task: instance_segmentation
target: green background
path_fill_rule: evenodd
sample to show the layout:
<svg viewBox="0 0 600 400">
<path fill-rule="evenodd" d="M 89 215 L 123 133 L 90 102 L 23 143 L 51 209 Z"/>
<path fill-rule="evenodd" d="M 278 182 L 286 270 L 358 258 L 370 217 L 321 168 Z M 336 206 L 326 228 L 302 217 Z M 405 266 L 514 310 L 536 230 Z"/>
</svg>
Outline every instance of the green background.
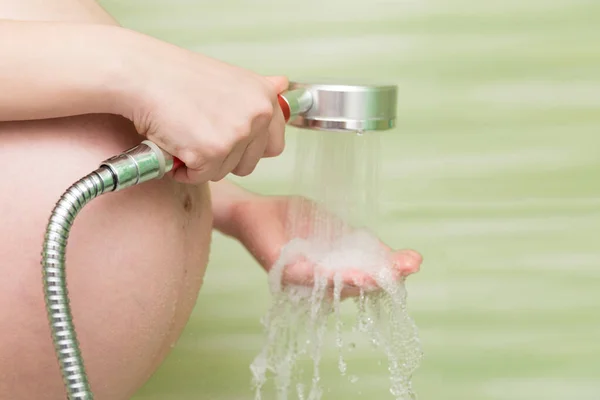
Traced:
<svg viewBox="0 0 600 400">
<path fill-rule="evenodd" d="M 600 400 L 600 2 L 596 0 L 430 0 L 326 0 L 286 1 L 248 0 L 196 1 L 174 0 L 105 0 L 100 2 L 124 25 L 174 43 L 265 74 L 284 74 L 295 80 L 326 78 L 391 82 L 400 85 L 398 129 L 382 134 L 382 206 L 385 221 L 376 232 L 394 248 L 415 248 L 425 256 L 422 272 L 408 280 L 409 309 L 419 328 L 426 356 L 414 379 L 420 400 Z M 270 304 L 265 274 L 238 243 L 216 234 L 208 272 L 193 316 L 177 347 L 155 376 L 137 395 L 135 400 L 172 399 L 251 400 L 249 364 L 260 349 L 263 337 L 259 320 Z M 359 346 L 348 363 L 360 378 L 353 386 L 337 378 L 334 351 L 326 352 L 323 376 L 332 386 L 323 399 L 389 399 L 387 375 L 371 373 L 383 356 Z M 264 194 L 290 192 L 296 130 L 289 128 L 290 145 L 281 157 L 263 162 L 253 176 L 236 181 Z"/>
</svg>

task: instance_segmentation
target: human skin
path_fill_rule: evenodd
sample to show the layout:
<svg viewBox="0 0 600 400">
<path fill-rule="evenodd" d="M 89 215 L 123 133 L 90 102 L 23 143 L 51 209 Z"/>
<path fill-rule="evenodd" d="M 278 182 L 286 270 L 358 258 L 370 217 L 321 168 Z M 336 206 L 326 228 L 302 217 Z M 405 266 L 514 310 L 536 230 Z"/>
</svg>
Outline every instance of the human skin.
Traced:
<svg viewBox="0 0 600 400">
<path fill-rule="evenodd" d="M 285 77 L 268 78 L 153 38 L 115 25 L 46 21 L 10 21 L 5 18 L 0 23 L 0 52 L 2 59 L 0 66 L 0 121 L 28 120 L 98 113 L 121 115 L 132 121 L 137 131 L 183 161 L 186 167 L 176 170 L 175 179 L 187 183 L 201 183 L 220 180 L 230 173 L 245 176 L 252 172 L 261 158 L 279 155 L 283 150 L 285 121 L 276 96 L 289 85 Z"/>
<path fill-rule="evenodd" d="M 221 165 L 204 167 L 197 159 L 220 159 L 205 152 L 187 156 L 185 150 L 200 145 L 205 138 L 191 135 L 184 138 L 163 136 L 142 124 L 149 118 L 139 118 L 115 105 L 136 103 L 138 97 L 126 95 L 122 101 L 112 88 L 102 95 L 116 99 L 110 102 L 89 95 L 76 83 L 59 86 L 61 72 L 65 83 L 78 74 L 68 70 L 86 58 L 52 59 L 52 43 L 44 27 L 0 23 L 0 47 L 32 57 L 27 67 L 18 68 L 17 57 L 1 58 L 0 122 L 0 182 L 0 208 L 2 215 L 0 251 L 0 317 L 4 324 L 0 336 L 0 399 L 64 399 L 65 393 L 50 337 L 41 284 L 40 252 L 44 228 L 55 201 L 70 184 L 97 167 L 99 162 L 139 143 L 146 135 L 193 165 L 170 177 L 100 197 L 88 205 L 79 215 L 69 237 L 67 277 L 75 325 L 96 400 L 123 400 L 131 398 L 159 366 L 177 340 L 195 304 L 209 256 L 211 230 L 215 228 L 241 241 L 267 271 L 285 239 L 281 228 L 289 198 L 268 198 L 252 194 L 221 179 L 227 171 L 244 175 L 250 173 L 258 157 L 278 155 L 283 143 L 277 132 L 277 109 L 267 125 L 263 111 L 240 105 L 238 119 L 249 129 L 228 143 L 229 152 L 237 162 L 222 168 L 227 157 L 220 155 Z M 0 19 L 79 23 L 80 39 L 90 32 L 117 25 L 93 0 L 0 0 Z M 265 82 L 236 70 L 250 86 L 257 85 L 264 98 L 272 99 L 285 84 L 285 79 L 273 78 L 271 93 Z M 398 269 L 408 274 L 417 270 L 421 259 L 413 252 L 397 252 Z M 103 61 L 92 57 L 78 68 L 88 69 L 88 75 L 110 86 L 114 71 L 91 73 Z M 27 47 L 44 37 L 39 52 L 14 46 L 18 34 L 21 39 L 30 34 Z M 40 76 L 33 64 L 45 56 L 54 73 Z M 248 162 L 241 162 L 250 144 L 260 136 L 259 151 L 250 148 Z M 179 119 L 178 115 L 154 118 L 163 121 Z M 307 272 L 300 271 L 292 280 L 302 279 Z M 215 114 L 212 120 L 217 121 L 228 116 Z M 261 221 L 261 231 L 257 233 L 255 221 Z M 230 138 L 240 132 L 230 128 Z M 229 130 L 222 126 L 214 132 Z M 5 38 L 16 38 L 10 44 Z"/>
<path fill-rule="evenodd" d="M 3 212 L 0 228 L 1 242 L 0 319 L 6 323 L 0 334 L 0 399 L 64 399 L 65 393 L 50 337 L 41 284 L 40 252 L 44 228 L 54 203 L 69 185 L 98 166 L 99 162 L 139 143 L 145 138 L 139 135 L 134 122 L 116 113 L 108 115 L 115 103 L 104 103 L 95 96 L 86 97 L 80 81 L 73 83 L 69 79 L 79 77 L 77 69 L 99 69 L 95 76 L 88 70 L 87 78 L 110 85 L 111 71 L 106 75 L 97 65 L 103 61 L 90 52 L 89 59 L 77 59 L 75 51 L 53 61 L 51 51 L 60 52 L 57 42 L 72 40 L 83 53 L 85 44 L 67 34 L 53 41 L 46 29 L 33 24 L 21 29 L 20 22 L 0 23 L 0 45 L 5 51 L 1 60 L 0 120 L 12 122 L 0 122 L 0 167 L 3 173 L 0 183 L 0 208 Z M 195 304 L 208 259 L 213 221 L 208 178 L 218 179 L 222 171 L 215 170 L 213 177 L 191 176 L 155 181 L 96 199 L 81 212 L 71 232 L 68 249 L 68 283 L 74 319 L 91 384 L 98 400 L 128 400 L 157 368 L 176 342 Z M 25 0 L 0 0 L 0 19 L 78 23 L 83 33 L 117 25 L 94 1 L 61 0 L 47 1 Z M 9 50 L 31 58 L 30 63 L 17 65 L 17 56 L 8 57 Z M 48 75 L 35 69 L 43 61 L 52 66 Z M 28 37 L 21 48 L 14 48 L 19 39 L 23 40 Z M 238 118 L 251 120 L 250 112 Z M 39 41 L 37 52 L 30 49 Z"/>
</svg>

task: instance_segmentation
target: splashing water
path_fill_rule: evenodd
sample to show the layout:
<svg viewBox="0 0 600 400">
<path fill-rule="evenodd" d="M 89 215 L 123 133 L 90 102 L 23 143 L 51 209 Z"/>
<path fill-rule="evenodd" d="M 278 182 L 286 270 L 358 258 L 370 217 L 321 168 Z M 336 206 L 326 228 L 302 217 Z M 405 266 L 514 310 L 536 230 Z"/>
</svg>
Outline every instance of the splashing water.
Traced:
<svg viewBox="0 0 600 400">
<path fill-rule="evenodd" d="M 392 261 L 376 236 L 360 226 L 373 219 L 376 210 L 378 167 L 377 135 L 319 134 L 311 141 L 310 133 L 302 133 L 297 152 L 294 186 L 316 202 L 298 200 L 290 207 L 288 229 L 290 240 L 269 272 L 269 282 L 273 302 L 262 322 L 266 329 L 266 340 L 262 349 L 251 365 L 256 400 L 261 400 L 268 376 L 272 374 L 277 400 L 321 400 L 323 393 L 320 368 L 329 321 L 334 323 L 335 345 L 338 356 L 338 371 L 352 384 L 358 384 L 360 377 L 347 372 L 351 367 L 344 358 L 345 347 L 350 352 L 358 345 L 354 342 L 344 343 L 345 330 L 341 310 L 345 277 L 350 269 L 365 272 L 374 279 L 380 290 L 361 290 L 354 300 L 357 309 L 354 330 L 364 335 L 373 347 L 382 352 L 387 361 L 392 399 L 401 400 L 417 399 L 411 384 L 411 377 L 421 361 L 422 353 L 416 326 L 408 314 L 406 306 L 406 292 L 403 280 L 398 280 L 393 270 Z M 282 285 L 282 277 L 287 267 L 300 259 L 308 261 L 315 267 L 311 285 Z M 303 359 L 311 360 L 312 373 L 309 377 L 301 367 Z M 332 217 L 324 210 L 335 210 L 336 217 Z M 353 228 L 341 221 L 351 221 Z"/>
</svg>

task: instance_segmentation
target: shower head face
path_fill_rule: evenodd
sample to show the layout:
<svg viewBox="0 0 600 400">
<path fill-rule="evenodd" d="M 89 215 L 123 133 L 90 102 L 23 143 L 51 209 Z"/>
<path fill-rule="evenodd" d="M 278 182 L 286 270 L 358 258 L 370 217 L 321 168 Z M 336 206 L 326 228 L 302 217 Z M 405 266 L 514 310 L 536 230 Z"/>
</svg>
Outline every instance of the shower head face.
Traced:
<svg viewBox="0 0 600 400">
<path fill-rule="evenodd" d="M 389 130 L 395 127 L 397 102 L 397 87 L 389 85 L 381 86 L 373 85 L 312 84 L 295 82 L 291 82 L 288 90 L 293 91 L 305 90 L 310 96 L 312 103 L 308 110 L 292 118 L 288 124 L 300 128 L 326 131 L 345 132 L 361 132 Z"/>
</svg>

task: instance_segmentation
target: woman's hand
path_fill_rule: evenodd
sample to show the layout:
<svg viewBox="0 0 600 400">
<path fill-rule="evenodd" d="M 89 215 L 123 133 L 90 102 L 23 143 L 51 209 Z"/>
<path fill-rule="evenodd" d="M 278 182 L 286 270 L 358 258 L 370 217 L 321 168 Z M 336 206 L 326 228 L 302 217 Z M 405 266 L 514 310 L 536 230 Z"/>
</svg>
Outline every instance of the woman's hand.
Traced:
<svg viewBox="0 0 600 400">
<path fill-rule="evenodd" d="M 222 232 L 239 240 L 266 271 L 269 271 L 279 257 L 282 249 L 289 241 L 287 225 L 290 207 L 312 208 L 316 207 L 315 203 L 305 198 L 278 196 L 260 196 L 246 191 L 230 183 L 225 181 L 212 185 L 215 216 L 215 227 Z M 400 278 L 418 272 L 422 261 L 421 255 L 412 250 L 393 251 L 383 244 L 382 245 L 389 253 L 396 276 Z M 286 266 L 282 279 L 284 284 L 313 285 L 315 266 L 306 260 L 300 260 L 294 264 Z M 355 296 L 359 294 L 361 289 L 372 289 L 377 287 L 374 278 L 361 271 L 349 269 L 341 276 L 346 285 L 342 293 L 342 297 Z M 306 236 L 310 229 L 309 214 L 303 212 L 299 215 L 307 215 L 307 220 L 300 224 L 299 236 Z M 333 221 L 336 216 L 329 216 Z M 334 283 L 330 278 L 330 286 Z M 338 220 L 337 223 L 344 223 Z"/>
<path fill-rule="evenodd" d="M 124 115 L 133 121 L 139 133 L 145 136 L 185 163 L 186 167 L 175 171 L 174 178 L 182 182 L 193 183 L 222 180 L 229 172 L 244 177 L 252 172 L 261 158 L 280 155 L 284 147 L 285 120 L 276 96 L 288 88 L 288 80 L 284 77 L 266 77 L 142 35 L 134 34 L 127 54 L 122 55 L 135 75 L 133 84 L 128 85 L 134 92 L 126 97 L 132 100 L 125 107 Z"/>
<path fill-rule="evenodd" d="M 55 22 L 27 22 L 0 20 L 0 38 L 11 38 L 0 42 L 0 121 L 44 119 L 86 114 L 118 114 L 130 119 L 140 133 L 183 161 L 187 167 L 177 170 L 174 177 L 181 182 L 196 183 L 220 180 L 230 172 L 242 176 L 252 172 L 260 158 L 279 155 L 283 151 L 285 121 L 276 96 L 287 88 L 289 82 L 283 77 L 267 78 L 133 31 L 116 26 Z"/>
</svg>

